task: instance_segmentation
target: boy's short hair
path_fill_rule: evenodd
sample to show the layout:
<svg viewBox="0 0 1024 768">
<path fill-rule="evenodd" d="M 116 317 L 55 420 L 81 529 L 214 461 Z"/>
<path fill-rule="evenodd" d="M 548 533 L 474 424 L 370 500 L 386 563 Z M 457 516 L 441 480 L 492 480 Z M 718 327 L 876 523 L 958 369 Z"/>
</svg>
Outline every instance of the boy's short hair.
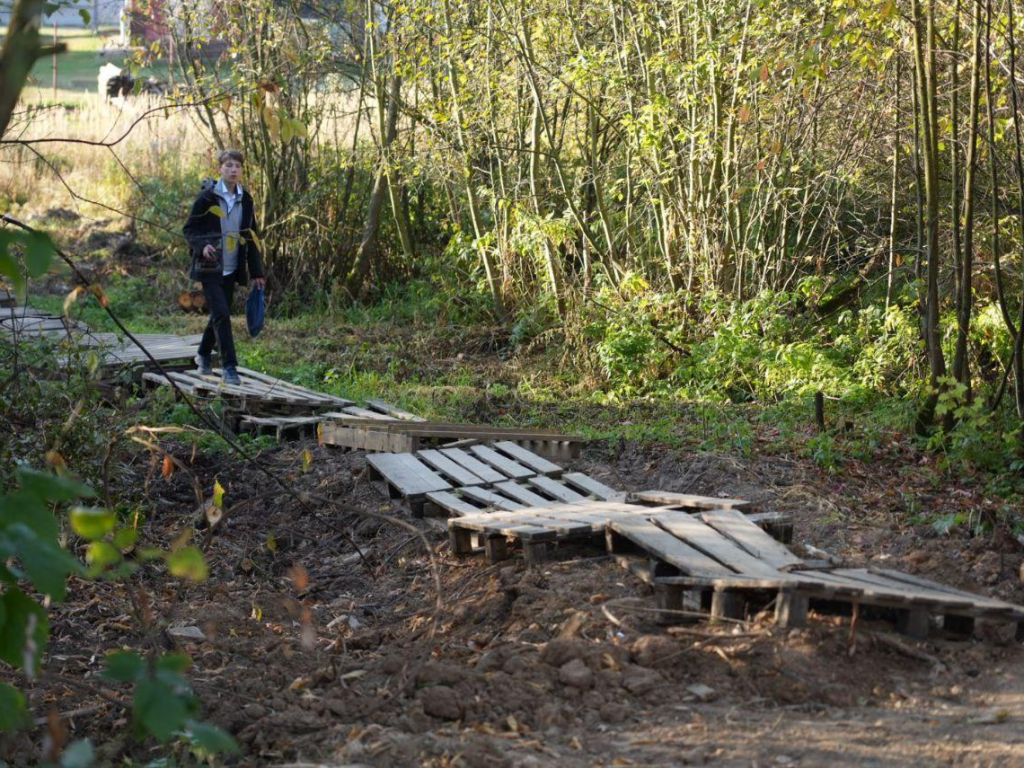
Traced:
<svg viewBox="0 0 1024 768">
<path fill-rule="evenodd" d="M 217 162 L 219 167 L 228 161 L 233 160 L 244 165 L 244 157 L 242 152 L 236 149 L 229 148 L 219 151 L 217 155 Z"/>
</svg>

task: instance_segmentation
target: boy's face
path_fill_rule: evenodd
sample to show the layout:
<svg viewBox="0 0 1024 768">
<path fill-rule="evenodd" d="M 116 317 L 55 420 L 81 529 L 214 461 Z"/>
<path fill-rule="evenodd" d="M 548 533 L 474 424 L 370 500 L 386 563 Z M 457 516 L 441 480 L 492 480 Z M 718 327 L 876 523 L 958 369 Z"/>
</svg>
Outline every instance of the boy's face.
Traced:
<svg viewBox="0 0 1024 768">
<path fill-rule="evenodd" d="M 236 160 L 228 159 L 220 166 L 221 177 L 225 182 L 236 183 L 240 181 L 242 174 L 242 163 Z"/>
</svg>

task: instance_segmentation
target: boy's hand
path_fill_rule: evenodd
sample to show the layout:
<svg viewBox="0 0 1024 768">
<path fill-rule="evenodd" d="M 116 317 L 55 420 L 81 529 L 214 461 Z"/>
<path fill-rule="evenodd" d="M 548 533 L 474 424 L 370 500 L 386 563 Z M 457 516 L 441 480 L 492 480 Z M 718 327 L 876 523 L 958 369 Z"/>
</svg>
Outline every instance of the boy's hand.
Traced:
<svg viewBox="0 0 1024 768">
<path fill-rule="evenodd" d="M 261 277 L 253 278 L 252 283 L 253 283 L 253 287 L 261 289 L 265 288 L 266 283 L 266 279 Z"/>
<path fill-rule="evenodd" d="M 216 256 L 216 249 L 213 245 L 209 244 L 203 248 L 202 254 L 206 260 L 215 260 Z"/>
</svg>

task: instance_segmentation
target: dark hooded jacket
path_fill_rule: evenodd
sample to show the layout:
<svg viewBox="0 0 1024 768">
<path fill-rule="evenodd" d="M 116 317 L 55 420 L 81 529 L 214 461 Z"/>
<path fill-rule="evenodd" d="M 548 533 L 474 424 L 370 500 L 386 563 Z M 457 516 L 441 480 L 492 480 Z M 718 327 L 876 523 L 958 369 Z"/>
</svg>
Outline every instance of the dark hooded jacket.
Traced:
<svg viewBox="0 0 1024 768">
<path fill-rule="evenodd" d="M 223 276 L 218 272 L 200 272 L 197 268 L 197 261 L 202 258 L 202 250 L 208 243 L 220 248 L 222 238 L 220 217 L 210 209 L 215 206 L 221 207 L 221 201 L 214 191 L 214 183 L 206 180 L 200 193 L 193 204 L 183 230 L 190 247 L 191 256 L 189 274 L 191 279 L 203 282 L 220 280 Z M 255 278 L 265 278 L 262 256 L 253 234 L 259 237 L 259 230 L 255 215 L 253 198 L 247 189 L 243 188 L 242 209 L 242 219 L 238 249 L 238 265 L 235 273 L 237 285 L 246 285 L 250 275 Z"/>
</svg>

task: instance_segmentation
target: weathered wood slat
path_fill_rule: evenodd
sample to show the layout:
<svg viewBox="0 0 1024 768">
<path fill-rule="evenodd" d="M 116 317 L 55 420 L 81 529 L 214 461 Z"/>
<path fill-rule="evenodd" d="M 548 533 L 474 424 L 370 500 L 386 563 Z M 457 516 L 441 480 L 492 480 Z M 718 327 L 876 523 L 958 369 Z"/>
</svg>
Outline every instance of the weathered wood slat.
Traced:
<svg viewBox="0 0 1024 768">
<path fill-rule="evenodd" d="M 495 442 L 494 447 L 514 460 L 542 475 L 558 476 L 563 472 L 562 467 L 524 448 L 513 442 L 507 440 Z"/>
<path fill-rule="evenodd" d="M 378 399 L 367 400 L 367 406 L 372 410 L 395 418 L 401 420 L 412 422 L 426 422 L 424 419 L 412 413 L 397 407 Z"/>
<path fill-rule="evenodd" d="M 946 593 L 959 597 L 976 601 L 980 604 L 990 605 L 994 607 L 1007 607 L 1020 611 L 1024 611 L 1021 607 L 1008 602 L 987 596 L 966 591 L 933 581 L 919 576 L 884 568 L 870 567 L 866 570 L 871 573 L 911 585 Z"/>
<path fill-rule="evenodd" d="M 437 450 L 428 449 L 418 451 L 416 456 L 456 484 L 461 486 L 480 485 L 484 483 L 482 479 L 460 465 Z"/>
<path fill-rule="evenodd" d="M 489 446 L 475 445 L 469 449 L 475 456 L 506 476 L 513 479 L 522 479 L 536 475 L 534 470 L 528 468 L 519 463 L 500 454 Z"/>
<path fill-rule="evenodd" d="M 440 453 L 479 477 L 487 483 L 501 482 L 507 479 L 502 474 L 462 449 L 458 448 L 440 449 Z"/>
<path fill-rule="evenodd" d="M 724 508 L 743 510 L 751 509 L 753 504 L 747 500 L 739 499 L 725 499 L 688 494 L 655 490 L 649 490 L 631 493 L 626 497 L 629 501 L 658 503 L 659 504 L 675 504 L 684 509 L 705 510 Z"/>
<path fill-rule="evenodd" d="M 448 491 L 427 492 L 426 496 L 427 500 L 435 504 L 439 507 L 455 515 L 459 516 L 476 515 L 481 513 L 481 509 L 470 504 L 459 497 Z"/>
<path fill-rule="evenodd" d="M 626 520 L 613 520 L 608 526 L 614 531 L 688 575 L 715 577 L 732 575 L 734 572 L 725 566 L 681 541 L 652 522 L 637 517 Z"/>
<path fill-rule="evenodd" d="M 549 530 L 560 537 L 591 535 L 593 531 L 591 524 L 570 519 L 561 518 L 555 513 L 538 514 L 539 510 L 521 510 L 483 514 L 466 518 L 452 518 L 448 524 L 463 527 L 470 524 L 477 523 L 488 526 L 503 524 L 527 525 Z"/>
<path fill-rule="evenodd" d="M 538 475 L 527 480 L 530 484 L 543 491 L 557 500 L 564 502 L 579 502 L 586 501 L 587 497 L 581 495 L 555 479 L 544 475 Z"/>
<path fill-rule="evenodd" d="M 608 500 L 623 495 L 619 492 L 600 482 L 580 472 L 568 472 L 561 475 L 561 480 L 567 484 L 587 494 L 603 500 Z"/>
<path fill-rule="evenodd" d="M 699 515 L 702 521 L 735 542 L 747 552 L 766 563 L 775 570 L 801 565 L 803 560 L 748 519 L 743 513 L 733 509 L 708 510 Z"/>
<path fill-rule="evenodd" d="M 460 495 L 494 508 L 505 510 L 516 510 L 523 509 L 527 506 L 519 502 L 513 501 L 492 491 L 474 486 L 468 486 L 460 489 Z"/>
<path fill-rule="evenodd" d="M 739 574 L 771 577 L 778 574 L 777 569 L 753 556 L 700 520 L 684 512 L 660 514 L 655 520 L 656 525 L 660 526 L 689 545 L 703 552 Z"/>
<path fill-rule="evenodd" d="M 558 533 L 553 529 L 522 522 L 514 518 L 508 519 L 501 519 L 494 515 L 488 515 L 483 517 L 466 517 L 452 518 L 448 520 L 449 529 L 462 529 L 497 534 L 514 536 L 520 539 L 538 541 L 550 541 L 558 538 Z"/>
<path fill-rule="evenodd" d="M 906 594 L 916 599 L 931 600 L 944 604 L 954 604 L 953 601 L 970 605 L 978 605 L 984 601 L 970 597 L 962 597 L 950 592 L 923 587 L 871 573 L 865 569 L 839 569 L 829 572 L 831 574 L 867 584 L 873 587 L 884 589 Z"/>
<path fill-rule="evenodd" d="M 494 489 L 530 507 L 542 507 L 549 506 L 555 503 L 550 501 L 515 483 L 510 481 L 495 484 Z"/>
<path fill-rule="evenodd" d="M 838 575 L 834 572 L 817 571 L 809 572 L 795 570 L 792 574 L 810 583 L 819 582 L 828 587 L 834 587 L 862 593 L 865 598 L 875 598 L 908 605 L 917 604 L 925 604 L 936 606 L 968 608 L 972 605 L 970 601 L 950 595 L 948 599 L 940 600 L 911 589 L 904 590 L 896 587 L 878 585 L 859 579 L 854 579 L 848 576 Z"/>
<path fill-rule="evenodd" d="M 380 422 L 396 422 L 397 420 L 393 417 L 389 416 L 356 406 L 352 405 L 342 409 L 342 413 L 364 419 Z"/>
<path fill-rule="evenodd" d="M 395 454 L 381 453 L 367 456 L 368 463 L 402 494 L 408 497 L 416 497 L 435 491 L 451 490 L 453 486 L 410 454 Z"/>
</svg>

